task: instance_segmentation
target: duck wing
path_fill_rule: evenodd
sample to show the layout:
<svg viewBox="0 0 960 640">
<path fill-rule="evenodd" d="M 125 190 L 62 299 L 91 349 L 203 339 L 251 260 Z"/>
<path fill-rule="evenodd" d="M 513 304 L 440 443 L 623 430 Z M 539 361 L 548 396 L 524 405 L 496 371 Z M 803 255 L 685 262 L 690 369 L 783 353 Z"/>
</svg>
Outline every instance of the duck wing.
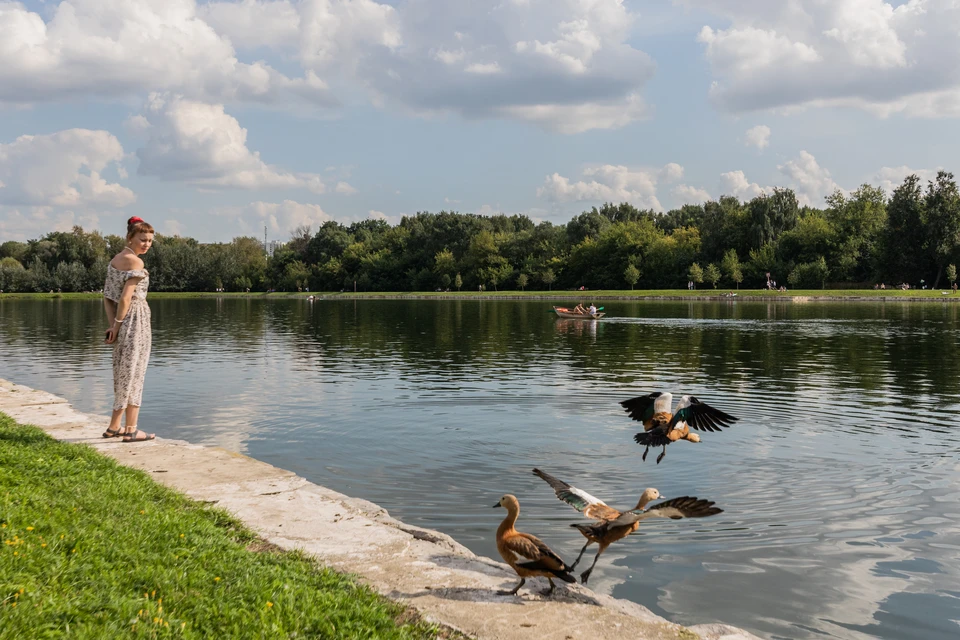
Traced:
<svg viewBox="0 0 960 640">
<path fill-rule="evenodd" d="M 624 513 L 618 518 L 608 523 L 610 527 L 624 526 L 632 524 L 648 518 L 659 517 L 674 519 L 706 517 L 722 513 L 722 509 L 715 507 L 715 502 L 694 497 L 679 497 L 655 505 L 646 510 L 632 510 Z"/>
<path fill-rule="evenodd" d="M 739 419 L 698 400 L 692 396 L 684 396 L 677 408 L 668 427 L 668 430 L 674 427 L 681 422 L 686 422 L 692 429 L 711 432 L 721 431 L 721 427 L 728 427 Z"/>
<path fill-rule="evenodd" d="M 655 392 L 644 396 L 640 396 L 624 401 L 620 402 L 621 405 L 628 414 L 630 418 L 643 423 L 651 419 L 655 413 L 654 406 L 657 399 L 663 394 L 660 392 Z"/>
<path fill-rule="evenodd" d="M 563 571 L 567 568 L 563 560 L 539 538 L 530 534 L 519 533 L 507 539 L 504 543 L 507 548 L 518 556 L 518 560 L 524 560 L 517 565 L 530 569 L 539 569 L 551 571 Z"/>
<path fill-rule="evenodd" d="M 608 506 L 602 501 L 588 493 L 535 468 L 532 472 L 549 484 L 554 490 L 558 498 L 586 516 L 596 520 L 609 520 L 619 517 L 621 512 Z"/>
</svg>

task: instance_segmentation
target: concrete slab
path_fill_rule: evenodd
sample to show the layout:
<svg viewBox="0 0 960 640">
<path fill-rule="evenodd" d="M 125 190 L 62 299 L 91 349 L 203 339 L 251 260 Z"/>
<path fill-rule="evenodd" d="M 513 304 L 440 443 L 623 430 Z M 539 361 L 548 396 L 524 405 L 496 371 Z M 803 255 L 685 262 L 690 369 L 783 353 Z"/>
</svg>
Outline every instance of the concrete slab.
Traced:
<svg viewBox="0 0 960 640">
<path fill-rule="evenodd" d="M 517 577 L 506 564 L 476 555 L 445 534 L 405 524 L 393 518 L 380 506 L 313 484 L 289 471 L 223 449 L 164 439 L 132 445 L 100 437 L 108 422 L 107 417 L 86 415 L 74 410 L 65 399 L 0 379 L 0 410 L 22 423 L 34 424 L 60 440 L 87 444 L 127 466 L 143 470 L 162 483 L 182 491 L 193 499 L 214 503 L 232 513 L 269 542 L 285 549 L 300 549 L 317 558 L 322 564 L 354 575 L 384 595 L 416 608 L 424 617 L 477 638 L 504 640 L 539 638 L 563 640 L 650 639 L 759 640 L 750 633 L 722 624 L 706 624 L 688 628 L 673 624 L 637 604 L 594 593 L 582 585 L 568 585 L 547 598 L 535 592 L 546 587 L 545 580 L 530 580 L 518 596 L 499 596 L 496 591 L 516 585 Z"/>
</svg>

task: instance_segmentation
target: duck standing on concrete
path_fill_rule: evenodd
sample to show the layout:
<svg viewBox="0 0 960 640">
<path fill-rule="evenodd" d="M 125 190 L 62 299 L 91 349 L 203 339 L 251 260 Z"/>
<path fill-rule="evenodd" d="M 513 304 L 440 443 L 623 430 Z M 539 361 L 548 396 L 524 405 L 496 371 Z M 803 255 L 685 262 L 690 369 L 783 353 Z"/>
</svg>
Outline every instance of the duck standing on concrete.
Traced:
<svg viewBox="0 0 960 640">
<path fill-rule="evenodd" d="M 650 446 L 662 446 L 663 450 L 656 460 L 658 465 L 665 455 L 667 445 L 680 439 L 695 442 L 701 442 L 698 434 L 690 433 L 690 427 L 696 430 L 709 431 L 721 431 L 721 427 L 728 427 L 739 419 L 704 403 L 692 396 L 683 395 L 675 410 L 671 414 L 672 394 L 657 392 L 644 396 L 640 396 L 620 403 L 632 419 L 643 423 L 645 431 L 634 436 L 634 440 L 639 444 L 646 447 L 642 457 L 645 462 Z"/>
<path fill-rule="evenodd" d="M 507 515 L 497 530 L 496 537 L 497 548 L 504 561 L 512 567 L 521 578 L 520 583 L 511 591 L 498 591 L 499 595 L 515 595 L 524 584 L 527 577 L 546 577 L 551 587 L 542 594 L 550 595 L 555 590 L 554 577 L 569 583 L 575 583 L 577 579 L 569 573 L 569 569 L 560 557 L 543 542 L 534 536 L 529 534 L 518 532 L 514 527 L 519 514 L 519 503 L 516 497 L 508 494 L 503 496 L 492 508 L 503 507 L 507 509 Z"/>
<path fill-rule="evenodd" d="M 590 568 L 581 574 L 581 583 L 586 584 L 600 556 L 612 543 L 624 538 L 638 529 L 641 520 L 652 517 L 665 517 L 673 519 L 705 517 L 722 513 L 722 509 L 715 507 L 713 502 L 692 497 L 684 497 L 668 500 L 646 510 L 646 504 L 661 497 L 656 488 L 646 488 L 633 510 L 622 512 L 608 506 L 601 500 L 538 469 L 534 469 L 533 473 L 548 483 L 555 491 L 557 497 L 596 522 L 592 524 L 572 524 L 587 540 L 573 565 L 569 567 L 570 572 L 574 569 L 591 543 L 599 544 L 599 549 Z"/>
</svg>

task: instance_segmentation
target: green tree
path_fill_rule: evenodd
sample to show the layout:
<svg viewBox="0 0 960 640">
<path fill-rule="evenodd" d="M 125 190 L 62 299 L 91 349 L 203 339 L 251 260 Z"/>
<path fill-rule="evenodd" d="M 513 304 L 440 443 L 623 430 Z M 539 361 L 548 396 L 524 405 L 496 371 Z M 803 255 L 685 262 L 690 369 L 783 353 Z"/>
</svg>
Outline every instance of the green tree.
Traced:
<svg viewBox="0 0 960 640">
<path fill-rule="evenodd" d="M 234 281 L 234 288 L 238 291 L 244 292 L 248 292 L 252 287 L 252 283 L 249 277 L 245 276 L 238 276 Z"/>
<path fill-rule="evenodd" d="M 705 275 L 703 270 L 698 263 L 693 263 L 688 270 L 688 276 L 689 280 L 693 282 L 695 287 L 700 284 L 704 282 Z"/>
<path fill-rule="evenodd" d="M 946 268 L 945 274 L 948 281 L 952 285 L 957 281 L 957 270 L 955 264 L 949 264 Z"/>
<path fill-rule="evenodd" d="M 887 207 L 887 224 L 884 232 L 883 265 L 882 273 L 893 282 L 916 282 L 933 268 L 932 261 L 926 251 L 926 213 L 920 178 L 916 175 L 909 175 L 893 192 Z"/>
<path fill-rule="evenodd" d="M 732 281 L 736 283 L 737 290 L 739 285 L 743 280 L 743 274 L 741 265 L 737 253 L 735 249 L 729 249 L 724 255 L 721 264 L 721 268 L 724 274 Z"/>
<path fill-rule="evenodd" d="M 821 256 L 814 261 L 797 265 L 788 276 L 788 282 L 792 287 L 799 288 L 813 288 L 817 287 L 824 288 L 826 279 L 828 275 L 828 269 L 825 257 Z"/>
<path fill-rule="evenodd" d="M 947 263 L 960 246 L 960 193 L 953 174 L 945 171 L 939 171 L 935 179 L 929 184 L 925 200 L 927 223 L 927 238 L 933 259 L 937 268 L 937 273 L 933 286 L 938 288 L 940 278 Z"/>
<path fill-rule="evenodd" d="M 548 290 L 552 291 L 552 285 L 556 278 L 554 271 L 550 268 L 549 268 L 542 272 L 541 277 L 542 282 L 548 285 Z"/>
<path fill-rule="evenodd" d="M 526 273 L 520 273 L 517 279 L 517 285 L 520 286 L 522 291 L 525 291 L 525 287 L 527 286 L 528 282 L 528 277 Z"/>
<path fill-rule="evenodd" d="M 638 268 L 633 264 L 629 264 L 626 268 L 624 272 L 624 278 L 629 285 L 631 286 L 631 290 L 633 290 L 636 283 L 640 277 L 640 272 Z"/>
<path fill-rule="evenodd" d="M 463 284 L 463 280 L 460 273 L 458 272 L 455 277 L 454 282 L 458 292 L 461 290 Z"/>
<path fill-rule="evenodd" d="M 721 273 L 719 268 L 714 263 L 710 263 L 704 271 L 704 280 L 712 285 L 715 290 L 721 277 Z"/>
</svg>

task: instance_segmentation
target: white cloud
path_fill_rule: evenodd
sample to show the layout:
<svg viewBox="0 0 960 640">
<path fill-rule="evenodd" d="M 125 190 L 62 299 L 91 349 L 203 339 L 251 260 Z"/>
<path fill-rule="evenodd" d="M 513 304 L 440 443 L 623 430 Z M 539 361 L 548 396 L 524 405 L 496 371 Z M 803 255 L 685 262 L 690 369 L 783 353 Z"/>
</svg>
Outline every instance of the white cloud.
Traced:
<svg viewBox="0 0 960 640">
<path fill-rule="evenodd" d="M 164 180 L 180 181 L 201 187 L 254 189 L 271 188 L 304 188 L 316 193 L 324 193 L 325 187 L 322 178 L 316 174 L 287 172 L 267 164 L 261 159 L 258 152 L 251 151 L 246 144 L 247 132 L 236 119 L 225 112 L 222 104 L 211 105 L 176 97 L 171 98 L 153 95 L 147 107 L 146 119 L 149 123 L 149 140 L 136 152 L 140 160 L 138 174 L 156 176 Z"/>
<path fill-rule="evenodd" d="M 735 196 L 743 200 L 749 200 L 763 193 L 768 193 L 772 192 L 772 187 L 762 187 L 756 183 L 750 182 L 746 177 L 744 171 L 740 170 L 721 173 L 722 194 Z"/>
<path fill-rule="evenodd" d="M 338 181 L 335 188 L 336 193 L 347 195 L 352 195 L 357 193 L 358 191 L 355 187 L 344 181 Z"/>
<path fill-rule="evenodd" d="M 705 189 L 681 184 L 674 188 L 672 192 L 680 204 L 700 204 L 712 200 L 711 195 Z"/>
<path fill-rule="evenodd" d="M 166 219 L 164 222 L 163 233 L 164 235 L 179 236 L 183 236 L 184 232 L 182 223 L 176 220 L 170 219 Z"/>
<path fill-rule="evenodd" d="M 371 90 L 376 104 L 393 105 L 421 114 L 454 113 L 470 118 L 506 118 L 530 122 L 561 133 L 575 133 L 591 129 L 620 127 L 649 113 L 639 93 L 655 71 L 651 58 L 627 43 L 634 18 L 621 0 L 555 0 L 450 2 L 446 0 L 409 0 L 395 7 L 367 0 L 306 0 L 301 6 L 300 60 L 306 67 L 325 77 L 336 73 Z"/>
<path fill-rule="evenodd" d="M 213 211 L 214 215 L 232 219 L 241 233 L 261 237 L 265 225 L 272 239 L 287 239 L 294 230 L 301 226 L 310 226 L 315 232 L 324 222 L 334 219 L 318 205 L 286 199 L 281 202 L 254 201 L 244 206 L 236 206 L 221 207 Z"/>
<path fill-rule="evenodd" d="M 537 196 L 555 202 L 603 201 L 620 202 L 627 201 L 639 207 L 662 211 L 663 207 L 657 197 L 657 186 L 659 181 L 668 182 L 680 179 L 683 174 L 683 168 L 675 163 L 671 163 L 660 169 L 631 169 L 625 166 L 605 165 L 587 168 L 583 172 L 584 180 L 574 181 L 557 173 L 547 176 L 543 185 L 537 191 Z"/>
<path fill-rule="evenodd" d="M 757 125 L 746 131 L 745 145 L 755 147 L 760 150 L 764 149 L 769 145 L 769 141 L 771 134 L 771 129 L 765 125 Z"/>
<path fill-rule="evenodd" d="M 109 182 L 100 174 L 109 167 L 119 167 L 124 155 L 121 144 L 111 133 L 102 130 L 71 129 L 51 134 L 21 136 L 11 143 L 0 145 L 0 204 L 70 207 L 104 206 L 121 207 L 134 203 L 136 197 L 131 190 L 117 183 Z"/>
<path fill-rule="evenodd" d="M 790 180 L 790 185 L 795 191 L 800 205 L 822 206 L 826 197 L 838 189 L 842 190 L 832 178 L 828 170 L 820 166 L 814 156 L 806 151 L 801 151 L 797 159 L 788 161 L 783 165 L 779 165 L 778 169 Z"/>
<path fill-rule="evenodd" d="M 299 40 L 300 15 L 296 6 L 288 0 L 243 0 L 239 2 L 209 2 L 198 7 L 198 15 L 220 34 L 228 37 L 233 44 L 242 48 L 273 47 L 286 47 Z"/>
<path fill-rule="evenodd" d="M 283 104 L 302 102 L 331 106 L 335 103 L 325 83 L 312 72 L 301 78 L 290 78 L 262 62 L 240 63 L 229 40 L 219 34 L 197 14 L 196 0 L 65 0 L 49 12 L 49 21 L 18 3 L 0 2 L 0 102 L 17 104 L 59 100 L 83 96 L 110 99 L 141 95 L 149 91 L 173 91 L 195 99 Z M 247 3 L 230 8 L 231 12 L 244 11 L 257 3 Z M 271 3 L 268 13 L 276 13 L 282 3 Z M 215 6 L 207 15 L 223 13 Z"/>
<path fill-rule="evenodd" d="M 897 167 L 882 167 L 874 177 L 874 182 L 884 190 L 888 197 L 892 194 L 893 190 L 900 186 L 906 177 L 912 174 L 916 174 L 920 179 L 923 185 L 935 178 L 937 173 L 942 167 L 934 169 L 914 169 L 904 165 Z"/>
<path fill-rule="evenodd" d="M 951 62 L 957 59 L 960 24 L 960 4 L 954 0 L 911 0 L 896 3 L 883 0 L 674 0 L 678 3 L 722 16 L 724 27 L 704 26 L 699 36 L 716 79 L 709 94 L 722 109 L 735 112 L 795 106 L 841 106 L 865 109 L 882 116 L 900 112 L 919 117 L 960 116 L 960 68 Z"/>
</svg>

